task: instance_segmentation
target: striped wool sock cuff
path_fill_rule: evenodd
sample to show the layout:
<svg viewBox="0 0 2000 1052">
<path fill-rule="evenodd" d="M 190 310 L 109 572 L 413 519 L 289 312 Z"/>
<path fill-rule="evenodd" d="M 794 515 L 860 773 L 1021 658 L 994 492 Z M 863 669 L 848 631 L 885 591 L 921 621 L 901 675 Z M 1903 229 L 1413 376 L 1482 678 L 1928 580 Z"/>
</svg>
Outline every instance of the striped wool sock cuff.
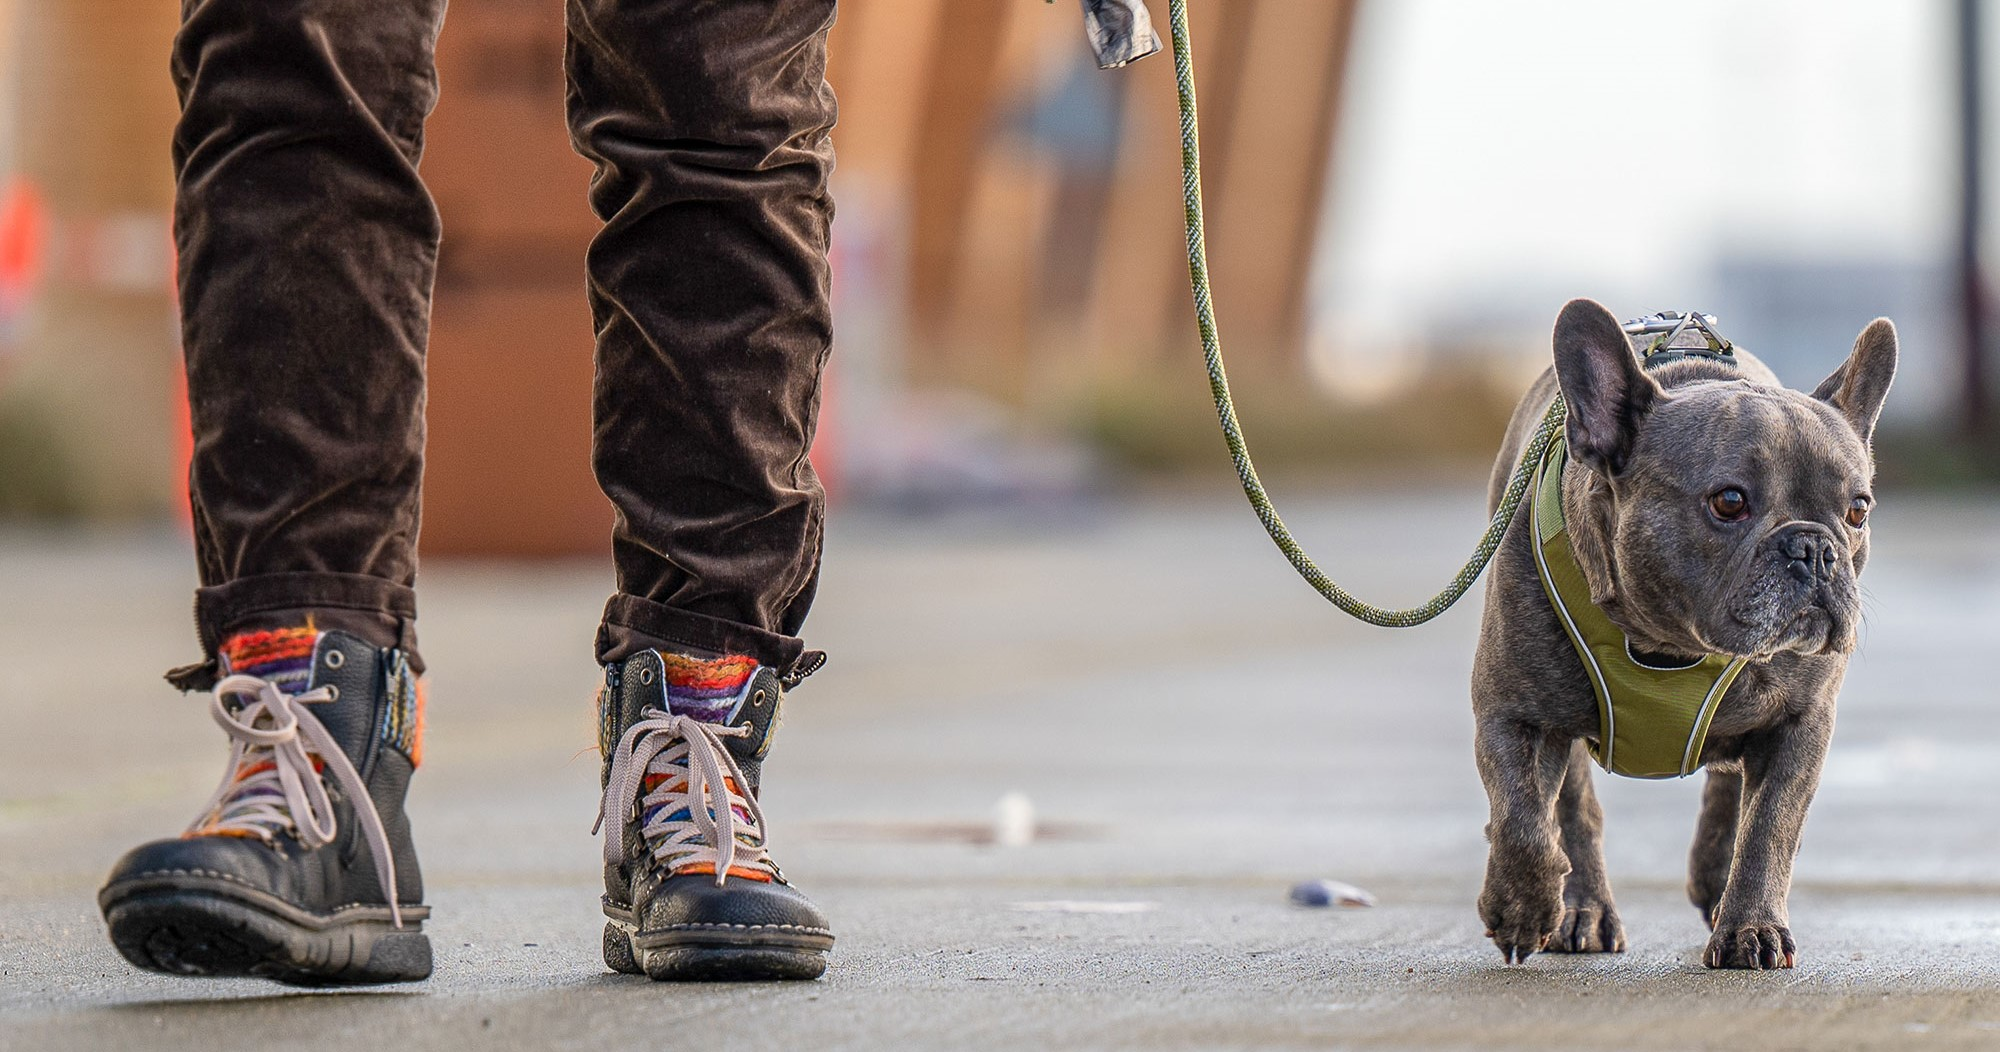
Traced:
<svg viewBox="0 0 2000 1052">
<path fill-rule="evenodd" d="M 665 672 L 668 709 L 673 714 L 685 716 L 704 722 L 726 722 L 748 692 L 759 666 L 753 658 L 741 655 L 730 655 L 714 658 L 702 658 L 665 651 L 659 651 Z"/>
<path fill-rule="evenodd" d="M 256 631 L 237 634 L 223 643 L 218 652 L 225 673 L 255 676 L 271 683 L 283 692 L 294 694 L 305 691 L 310 684 L 313 658 L 321 633 L 309 625 L 302 627 Z"/>
</svg>

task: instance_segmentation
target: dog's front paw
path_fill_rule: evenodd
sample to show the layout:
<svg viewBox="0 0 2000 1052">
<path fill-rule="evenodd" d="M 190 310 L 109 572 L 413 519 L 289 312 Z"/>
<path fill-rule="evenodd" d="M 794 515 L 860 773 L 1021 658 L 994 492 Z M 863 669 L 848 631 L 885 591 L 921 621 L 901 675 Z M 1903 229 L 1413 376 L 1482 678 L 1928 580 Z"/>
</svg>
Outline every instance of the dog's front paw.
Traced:
<svg viewBox="0 0 2000 1052">
<path fill-rule="evenodd" d="M 1489 935 L 1509 963 L 1525 962 L 1529 956 L 1547 947 L 1564 919 L 1564 905 L 1561 894 L 1561 875 L 1559 871 L 1552 878 L 1540 875 L 1526 879 L 1498 880 L 1490 873 L 1479 900 L 1479 912 Z"/>
<path fill-rule="evenodd" d="M 1717 924 L 1704 952 L 1703 963 L 1710 968 L 1756 969 L 1793 968 L 1796 958 L 1796 944 L 1787 926 L 1776 923 L 1733 924 L 1725 920 Z"/>
<path fill-rule="evenodd" d="M 1595 900 L 1565 908 L 1555 934 L 1546 947 L 1549 952 L 1566 953 L 1623 953 L 1627 946 L 1621 922 L 1614 905 L 1609 900 Z"/>
</svg>

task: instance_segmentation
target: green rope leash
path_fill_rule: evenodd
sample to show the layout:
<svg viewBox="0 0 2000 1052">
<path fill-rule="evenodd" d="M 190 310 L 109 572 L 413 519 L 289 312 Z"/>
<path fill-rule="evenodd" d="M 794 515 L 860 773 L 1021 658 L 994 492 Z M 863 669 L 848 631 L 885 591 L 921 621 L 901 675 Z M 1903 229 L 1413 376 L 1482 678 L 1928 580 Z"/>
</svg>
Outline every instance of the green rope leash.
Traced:
<svg viewBox="0 0 2000 1052">
<path fill-rule="evenodd" d="M 1403 610 L 1384 609 L 1361 601 L 1327 577 L 1298 544 L 1277 513 L 1254 468 L 1233 407 L 1210 294 L 1205 244 L 1193 62 L 1186 15 L 1186 0 L 1168 0 L 1178 93 L 1188 255 L 1193 297 L 1210 385 L 1221 427 L 1244 492 L 1274 543 L 1307 582 L 1342 611 L 1371 624 L 1384 627 L 1412 627 L 1435 619 L 1463 596 L 1490 561 L 1528 488 L 1535 468 L 1566 421 L 1566 407 L 1560 393 L 1527 446 L 1488 528 L 1470 558 L 1443 591 L 1421 606 Z"/>
</svg>

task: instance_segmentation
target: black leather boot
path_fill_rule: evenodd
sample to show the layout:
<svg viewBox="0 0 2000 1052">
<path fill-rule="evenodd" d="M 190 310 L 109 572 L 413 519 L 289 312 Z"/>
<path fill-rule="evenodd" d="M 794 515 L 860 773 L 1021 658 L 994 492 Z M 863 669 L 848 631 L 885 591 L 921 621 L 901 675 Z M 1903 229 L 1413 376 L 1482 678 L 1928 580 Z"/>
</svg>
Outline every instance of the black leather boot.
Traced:
<svg viewBox="0 0 2000 1052">
<path fill-rule="evenodd" d="M 604 960 L 614 970 L 666 980 L 812 979 L 822 975 L 834 937 L 818 907 L 787 882 L 766 851 L 763 819 L 757 800 L 761 763 L 775 733 L 782 694 L 778 674 L 743 658 L 704 659 L 646 651 L 608 668 L 599 707 L 605 798 L 600 819 L 606 839 Z"/>
<path fill-rule="evenodd" d="M 129 962 L 152 971 L 195 976 L 253 976 L 304 986 L 399 982 L 426 979 L 432 966 L 421 880 L 403 802 L 419 752 L 420 714 L 416 682 L 400 650 L 380 650 L 347 634 L 299 629 L 238 636 L 223 648 L 223 678 L 217 683 L 211 712 L 233 741 L 230 767 L 207 810 L 182 837 L 143 844 L 119 860 L 98 897 L 113 943 Z"/>
</svg>

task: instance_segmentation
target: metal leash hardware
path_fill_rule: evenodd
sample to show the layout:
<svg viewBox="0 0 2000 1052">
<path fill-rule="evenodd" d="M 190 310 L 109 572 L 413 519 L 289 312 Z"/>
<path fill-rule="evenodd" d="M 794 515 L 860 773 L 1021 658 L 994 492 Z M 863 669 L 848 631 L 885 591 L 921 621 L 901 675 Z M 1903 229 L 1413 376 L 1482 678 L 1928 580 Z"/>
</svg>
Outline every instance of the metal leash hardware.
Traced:
<svg viewBox="0 0 2000 1052">
<path fill-rule="evenodd" d="M 1640 351 L 1640 357 L 1650 367 L 1685 358 L 1704 358 L 1734 363 L 1734 344 L 1717 331 L 1715 315 L 1692 311 L 1680 312 L 1664 311 L 1624 322 L 1622 326 L 1628 337 L 1651 337 Z M 1691 332 L 1700 339 L 1698 343 L 1686 341 L 1682 337 Z"/>
</svg>

